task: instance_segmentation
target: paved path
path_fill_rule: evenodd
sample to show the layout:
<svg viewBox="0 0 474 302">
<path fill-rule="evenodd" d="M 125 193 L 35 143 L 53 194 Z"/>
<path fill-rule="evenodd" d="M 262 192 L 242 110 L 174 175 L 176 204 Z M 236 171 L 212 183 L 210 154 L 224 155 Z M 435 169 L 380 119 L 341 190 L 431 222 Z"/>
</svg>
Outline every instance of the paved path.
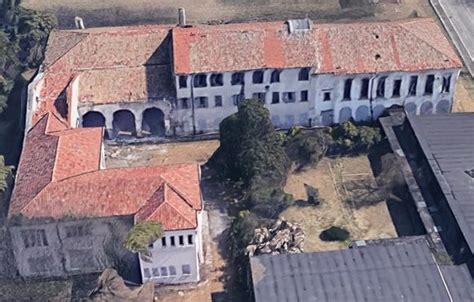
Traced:
<svg viewBox="0 0 474 302">
<path fill-rule="evenodd" d="M 430 0 L 433 7 L 462 57 L 465 65 L 473 78 L 474 76 L 474 0 Z"/>
</svg>

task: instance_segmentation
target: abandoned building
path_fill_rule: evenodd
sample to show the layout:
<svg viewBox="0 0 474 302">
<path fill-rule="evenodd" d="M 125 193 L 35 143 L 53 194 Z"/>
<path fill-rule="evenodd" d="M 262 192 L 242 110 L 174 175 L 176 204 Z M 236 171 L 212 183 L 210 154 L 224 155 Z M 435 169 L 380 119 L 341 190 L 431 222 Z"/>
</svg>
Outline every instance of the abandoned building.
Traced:
<svg viewBox="0 0 474 302">
<path fill-rule="evenodd" d="M 351 249 L 324 252 L 257 256 L 251 258 L 251 284 L 254 302 L 313 301 L 329 302 L 340 301 L 364 302 L 435 301 L 444 302 L 449 301 L 468 302 L 474 300 L 474 283 L 465 264 L 458 266 L 440 263 L 433 254 L 426 240 L 422 237 L 410 237 L 392 240 L 368 241 L 362 246 L 355 246 Z"/>
<path fill-rule="evenodd" d="M 317 24 L 308 19 L 273 22 L 189 26 L 182 21 L 180 25 L 155 25 L 54 31 L 49 38 L 45 60 L 39 73 L 30 85 L 28 94 L 27 129 L 46 112 L 53 111 L 71 127 L 105 127 L 109 138 L 125 135 L 138 137 L 184 135 L 215 132 L 223 119 L 237 110 L 238 103 L 245 98 L 256 98 L 265 103 L 277 128 L 288 128 L 293 125 L 310 126 L 327 125 L 348 120 L 364 121 L 378 118 L 385 109 L 395 105 L 404 106 L 409 113 L 426 114 L 450 112 L 457 78 L 462 64 L 456 53 L 434 20 L 425 17 L 399 21 L 338 24 Z"/>
<path fill-rule="evenodd" d="M 101 271 L 108 266 L 121 267 L 124 275 L 141 273 L 142 280 L 160 283 L 184 283 L 200 281 L 200 265 L 204 260 L 201 227 L 203 208 L 200 189 L 200 167 L 196 164 L 188 164 L 106 169 L 103 146 L 103 128 L 87 128 L 71 129 L 52 113 L 47 113 L 36 122 L 26 135 L 8 215 L 9 226 L 16 265 L 20 275 L 24 277 L 40 277 L 63 276 Z M 151 245 L 146 258 L 125 250 L 122 244 L 128 232 L 134 225 L 143 221 L 160 222 L 164 230 L 164 236 Z"/>
<path fill-rule="evenodd" d="M 441 241 L 455 263 L 466 263 L 474 273 L 474 239 L 473 235 L 474 223 L 474 175 L 473 171 L 474 165 L 474 113 L 455 113 L 438 115 L 434 118 L 427 116 L 415 116 L 396 110 L 390 112 L 390 115 L 381 119 L 382 125 L 392 148 L 402 169 L 411 194 L 422 217 L 426 229 L 433 241 Z"/>
</svg>

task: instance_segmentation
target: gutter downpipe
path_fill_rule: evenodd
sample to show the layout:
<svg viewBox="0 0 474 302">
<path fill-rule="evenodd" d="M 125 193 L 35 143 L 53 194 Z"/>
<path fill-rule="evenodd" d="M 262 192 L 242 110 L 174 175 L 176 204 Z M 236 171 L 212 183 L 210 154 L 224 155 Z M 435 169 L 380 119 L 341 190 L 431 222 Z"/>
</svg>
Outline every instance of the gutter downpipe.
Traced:
<svg viewBox="0 0 474 302">
<path fill-rule="evenodd" d="M 374 120 L 373 113 L 373 86 L 374 80 L 378 77 L 377 74 L 374 74 L 369 80 L 369 100 L 370 116 L 372 120 Z"/>
<path fill-rule="evenodd" d="M 196 134 L 195 116 L 195 108 L 194 103 L 195 105 L 194 98 L 194 79 L 195 75 L 193 73 L 191 76 L 191 94 L 192 118 L 193 136 L 197 135 Z"/>
</svg>

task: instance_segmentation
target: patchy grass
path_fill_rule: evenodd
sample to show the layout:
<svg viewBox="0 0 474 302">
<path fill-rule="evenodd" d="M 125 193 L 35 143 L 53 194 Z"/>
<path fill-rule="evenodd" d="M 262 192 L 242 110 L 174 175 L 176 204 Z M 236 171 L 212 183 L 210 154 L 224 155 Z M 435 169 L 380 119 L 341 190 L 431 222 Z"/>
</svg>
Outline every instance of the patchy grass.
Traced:
<svg viewBox="0 0 474 302">
<path fill-rule="evenodd" d="M 306 235 L 305 244 L 305 251 L 310 252 L 330 250 L 345 248 L 351 240 L 364 239 L 371 239 L 392 238 L 397 236 L 384 199 L 368 203 L 356 208 L 346 201 L 352 198 L 359 200 L 365 196 L 371 196 L 371 190 L 375 184 L 367 155 L 363 155 L 355 157 L 345 157 L 334 159 L 325 158 L 314 168 L 308 168 L 298 173 L 291 173 L 284 191 L 293 194 L 296 199 L 306 199 L 305 183 L 317 188 L 323 201 L 319 206 L 309 207 L 302 207 L 300 204 L 290 207 L 280 215 L 291 221 L 300 223 Z M 324 242 L 318 237 L 322 231 L 334 225 L 347 229 L 350 233 L 349 240 L 342 242 Z M 352 191 L 347 188 L 347 184 L 357 185 L 357 190 Z M 366 186 L 367 182 L 373 185 Z"/>
<path fill-rule="evenodd" d="M 68 301 L 71 299 L 72 281 L 51 281 L 39 282 L 15 280 L 0 280 L 0 301 L 10 302 L 13 301 L 44 301 L 57 302 Z"/>
</svg>

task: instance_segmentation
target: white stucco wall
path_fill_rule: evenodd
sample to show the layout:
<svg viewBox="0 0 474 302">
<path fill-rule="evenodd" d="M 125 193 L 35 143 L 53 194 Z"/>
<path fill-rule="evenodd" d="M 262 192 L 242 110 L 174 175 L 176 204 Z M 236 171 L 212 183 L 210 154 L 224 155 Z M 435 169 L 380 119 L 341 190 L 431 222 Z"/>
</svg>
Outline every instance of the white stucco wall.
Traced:
<svg viewBox="0 0 474 302">
<path fill-rule="evenodd" d="M 25 128 L 25 132 L 29 131 L 32 125 L 32 118 L 33 114 L 36 110 L 38 108 L 38 104 L 40 100 L 40 93 L 44 84 L 44 74 L 40 71 L 34 78 L 32 82 L 28 85 L 27 104 L 26 109 Z"/>
<path fill-rule="evenodd" d="M 200 281 L 200 267 L 199 254 L 202 249 L 201 229 L 197 228 L 192 230 L 172 231 L 166 231 L 164 235 L 166 239 L 166 246 L 162 246 L 162 239 L 155 241 L 149 249 L 151 256 L 151 262 L 145 261 L 143 255 L 139 255 L 141 274 L 143 282 L 150 281 L 157 283 L 169 284 L 190 283 Z M 190 269 L 190 274 L 183 274 L 183 265 L 189 265 Z M 192 244 L 188 244 L 188 236 L 193 235 L 193 240 Z M 180 246 L 179 237 L 183 235 L 184 244 Z M 172 276 L 170 267 L 174 267 L 176 275 Z M 171 243 L 171 237 L 174 237 L 175 242 L 174 247 Z M 166 273 L 163 277 L 162 269 L 166 269 Z M 146 270 L 148 270 L 150 277 L 147 277 Z"/>
</svg>

